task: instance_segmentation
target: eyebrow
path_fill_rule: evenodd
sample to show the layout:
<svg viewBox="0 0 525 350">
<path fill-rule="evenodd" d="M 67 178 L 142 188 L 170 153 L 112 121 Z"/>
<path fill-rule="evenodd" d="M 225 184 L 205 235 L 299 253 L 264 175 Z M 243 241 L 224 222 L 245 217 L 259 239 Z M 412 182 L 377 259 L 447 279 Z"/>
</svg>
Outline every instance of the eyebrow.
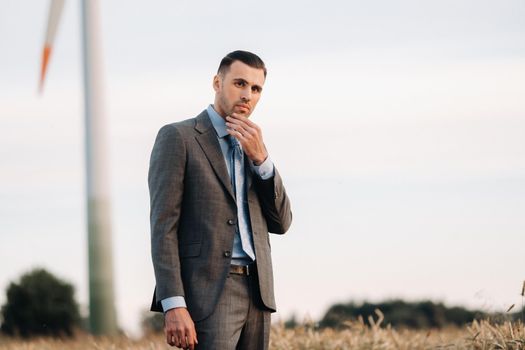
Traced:
<svg viewBox="0 0 525 350">
<path fill-rule="evenodd" d="M 249 82 L 242 78 L 234 78 L 233 80 L 236 82 L 241 82 L 245 83 L 249 85 Z M 257 84 L 253 84 L 252 87 L 256 87 L 259 91 L 262 91 L 263 87 Z"/>
</svg>

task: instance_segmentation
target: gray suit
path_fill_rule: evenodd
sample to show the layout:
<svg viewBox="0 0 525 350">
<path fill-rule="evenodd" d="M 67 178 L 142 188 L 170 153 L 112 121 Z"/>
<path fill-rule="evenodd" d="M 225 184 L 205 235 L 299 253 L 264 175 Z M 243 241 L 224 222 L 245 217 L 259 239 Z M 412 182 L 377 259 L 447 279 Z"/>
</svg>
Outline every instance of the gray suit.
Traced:
<svg viewBox="0 0 525 350">
<path fill-rule="evenodd" d="M 151 200 L 151 245 L 156 284 L 151 310 L 162 312 L 160 300 L 174 296 L 184 296 L 191 317 L 196 322 L 204 319 L 214 311 L 229 273 L 237 216 L 237 207 L 225 162 L 215 131 L 205 110 L 195 118 L 167 125 L 161 128 L 157 136 L 151 156 L 148 180 Z M 262 302 L 269 311 L 276 311 L 273 286 L 273 276 L 268 232 L 283 234 L 288 230 L 292 219 L 290 204 L 277 169 L 273 178 L 265 180 L 251 174 L 246 165 L 247 196 L 258 274 L 258 284 Z"/>
</svg>

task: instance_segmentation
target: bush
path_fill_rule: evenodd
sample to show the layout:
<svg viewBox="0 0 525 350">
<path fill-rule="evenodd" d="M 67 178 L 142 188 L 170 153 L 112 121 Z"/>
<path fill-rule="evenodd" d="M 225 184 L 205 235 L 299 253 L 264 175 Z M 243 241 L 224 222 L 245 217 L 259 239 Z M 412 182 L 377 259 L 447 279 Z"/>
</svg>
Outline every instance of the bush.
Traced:
<svg viewBox="0 0 525 350">
<path fill-rule="evenodd" d="M 415 302 L 411 303 L 400 300 L 392 300 L 380 303 L 365 303 L 358 305 L 353 303 L 333 305 L 327 312 L 320 323 L 321 327 L 342 328 L 346 321 L 356 320 L 360 315 L 366 321 L 370 315 L 376 320 L 375 309 L 381 310 L 384 315 L 384 320 L 383 325 L 390 324 L 395 327 L 403 327 L 420 329 L 425 328 L 441 328 L 452 325 L 461 326 L 472 321 L 488 316 L 480 311 L 472 311 L 459 307 L 448 308 L 441 303 L 434 303 L 430 301 Z"/>
<path fill-rule="evenodd" d="M 3 320 L 1 331 L 9 335 L 17 335 L 25 337 L 35 335 L 71 336 L 74 330 L 79 324 L 80 319 L 78 306 L 74 299 L 74 287 L 70 284 L 59 279 L 43 269 L 35 269 L 23 275 L 18 283 L 11 282 L 7 289 L 7 299 L 6 304 L 2 306 L 1 312 Z"/>
<path fill-rule="evenodd" d="M 162 313 L 154 312 L 147 310 L 142 313 L 141 325 L 142 329 L 145 334 L 159 333 L 163 333 L 164 329 L 164 316 Z"/>
</svg>

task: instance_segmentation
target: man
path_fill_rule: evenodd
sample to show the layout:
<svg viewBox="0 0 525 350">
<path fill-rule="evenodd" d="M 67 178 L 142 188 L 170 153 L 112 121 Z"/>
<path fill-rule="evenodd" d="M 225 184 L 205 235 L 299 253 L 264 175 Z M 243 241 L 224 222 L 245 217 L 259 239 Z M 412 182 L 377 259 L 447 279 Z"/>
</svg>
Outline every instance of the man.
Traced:
<svg viewBox="0 0 525 350">
<path fill-rule="evenodd" d="M 244 51 L 234 51 L 223 58 L 213 82 L 215 93 L 214 104 L 194 118 L 164 126 L 159 131 L 152 151 L 148 179 L 151 203 L 151 247 L 156 283 L 151 310 L 165 312 L 165 333 L 168 344 L 186 349 L 268 349 L 270 313 L 276 310 L 273 288 L 273 277 L 268 232 L 283 234 L 288 230 L 292 219 L 289 201 L 279 174 L 268 156 L 260 128 L 248 119 L 258 103 L 266 77 L 266 66 L 257 55 Z"/>
</svg>

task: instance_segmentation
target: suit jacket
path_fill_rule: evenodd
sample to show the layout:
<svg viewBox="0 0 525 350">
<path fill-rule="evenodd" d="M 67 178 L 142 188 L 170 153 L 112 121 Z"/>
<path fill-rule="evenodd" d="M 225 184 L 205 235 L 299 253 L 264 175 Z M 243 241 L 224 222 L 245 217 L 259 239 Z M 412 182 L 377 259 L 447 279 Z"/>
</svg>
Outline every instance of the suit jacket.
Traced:
<svg viewBox="0 0 525 350">
<path fill-rule="evenodd" d="M 156 281 L 151 310 L 162 312 L 161 300 L 173 296 L 184 296 L 190 314 L 194 321 L 202 320 L 212 313 L 217 303 L 229 271 L 237 219 L 237 206 L 226 164 L 213 126 L 205 110 L 195 118 L 163 126 L 158 133 L 151 155 L 148 181 L 150 193 L 151 251 Z M 246 183 L 249 214 L 252 229 L 261 298 L 265 306 L 272 311 L 276 310 L 273 286 L 273 276 L 270 250 L 269 233 L 284 234 L 289 228 L 292 218 L 289 201 L 277 168 L 273 178 L 263 180 L 251 172 L 246 163 Z"/>
</svg>

